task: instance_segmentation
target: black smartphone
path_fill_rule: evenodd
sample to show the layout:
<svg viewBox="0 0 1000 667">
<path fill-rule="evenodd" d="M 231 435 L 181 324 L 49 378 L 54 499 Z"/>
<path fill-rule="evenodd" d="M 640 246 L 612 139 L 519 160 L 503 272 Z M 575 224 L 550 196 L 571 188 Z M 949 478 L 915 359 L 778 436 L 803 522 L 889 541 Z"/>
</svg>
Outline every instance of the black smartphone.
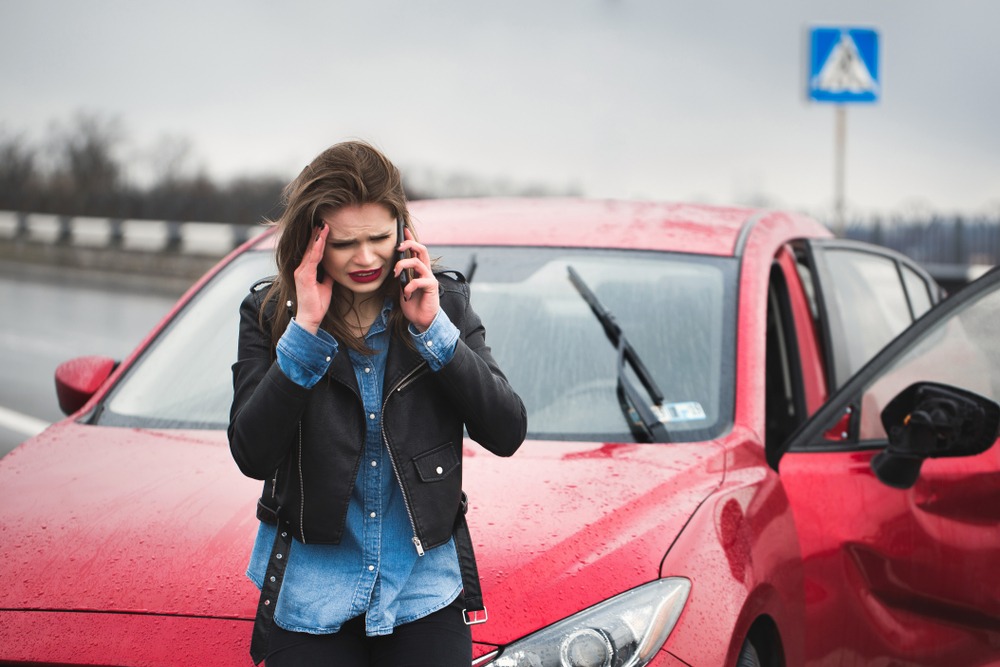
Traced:
<svg viewBox="0 0 1000 667">
<path fill-rule="evenodd" d="M 400 215 L 397 219 L 397 247 L 405 240 L 404 231 L 404 220 Z M 412 276 L 412 270 L 406 269 L 401 272 L 398 279 L 402 288 L 407 286 Z M 397 262 L 401 259 L 405 259 L 409 257 L 408 251 L 397 251 Z"/>
<path fill-rule="evenodd" d="M 325 278 L 325 272 L 321 264 L 317 264 L 316 277 L 317 283 L 322 283 Z M 317 231 L 322 229 L 325 223 L 321 219 L 317 218 L 314 222 L 314 227 Z"/>
</svg>

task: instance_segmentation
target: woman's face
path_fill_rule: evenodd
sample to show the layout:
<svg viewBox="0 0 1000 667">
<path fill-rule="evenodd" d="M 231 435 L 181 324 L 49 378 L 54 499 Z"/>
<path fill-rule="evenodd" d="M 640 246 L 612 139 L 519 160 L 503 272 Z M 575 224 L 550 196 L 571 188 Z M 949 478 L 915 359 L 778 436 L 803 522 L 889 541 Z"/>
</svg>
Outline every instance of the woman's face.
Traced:
<svg viewBox="0 0 1000 667">
<path fill-rule="evenodd" d="M 389 210 L 381 204 L 364 204 L 360 206 L 347 206 L 322 216 L 322 220 L 329 228 L 324 255 L 321 266 L 334 281 L 355 295 L 365 295 L 378 292 L 393 270 L 396 242 L 396 223 Z"/>
</svg>

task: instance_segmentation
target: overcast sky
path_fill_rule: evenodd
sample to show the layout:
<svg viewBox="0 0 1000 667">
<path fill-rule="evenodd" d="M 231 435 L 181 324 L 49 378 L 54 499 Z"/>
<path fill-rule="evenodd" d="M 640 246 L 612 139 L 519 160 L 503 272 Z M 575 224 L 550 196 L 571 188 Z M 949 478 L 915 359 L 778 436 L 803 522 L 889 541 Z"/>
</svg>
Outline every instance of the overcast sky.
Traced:
<svg viewBox="0 0 1000 667">
<path fill-rule="evenodd" d="M 847 110 L 847 195 L 849 210 L 888 212 L 917 209 L 967 213 L 1000 212 L 1000 3 L 993 0 L 697 0 L 508 0 L 264 1 L 0 0 L 0 129 L 42 139 L 52 122 L 66 122 L 79 110 L 119 117 L 135 150 L 178 139 L 190 141 L 192 164 L 219 178 L 270 173 L 291 177 L 320 150 L 347 137 L 369 139 L 412 175 L 466 173 L 484 179 L 576 189 L 587 196 L 740 203 L 762 196 L 772 205 L 828 213 L 833 199 L 834 107 L 805 101 L 806 33 L 810 24 L 875 27 L 881 35 L 882 100 L 874 105 L 853 105 Z"/>
</svg>

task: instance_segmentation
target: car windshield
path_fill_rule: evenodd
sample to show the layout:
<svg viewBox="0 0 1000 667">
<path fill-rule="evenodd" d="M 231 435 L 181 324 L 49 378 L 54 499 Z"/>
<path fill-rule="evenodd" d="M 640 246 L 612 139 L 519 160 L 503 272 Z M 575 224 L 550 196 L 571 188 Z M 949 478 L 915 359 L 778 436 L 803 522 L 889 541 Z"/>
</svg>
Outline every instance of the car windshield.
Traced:
<svg viewBox="0 0 1000 667">
<path fill-rule="evenodd" d="M 440 246 L 430 248 L 439 265 L 472 276 L 472 304 L 487 329 L 487 344 L 528 410 L 528 436 L 535 439 L 628 442 L 635 440 L 619 395 L 618 351 L 589 305 L 570 280 L 569 268 L 577 273 L 613 318 L 665 397 L 655 412 L 673 442 L 715 438 L 730 427 L 733 409 L 736 263 L 733 259 L 669 253 L 588 249 Z M 180 312 L 122 378 L 98 412 L 95 423 L 149 428 L 225 428 L 232 395 L 231 364 L 235 361 L 239 303 L 255 281 L 275 273 L 271 252 L 246 252 L 224 269 Z M 643 387 L 630 364 L 624 372 L 635 387 Z M 640 389 L 642 399 L 653 401 Z"/>
</svg>

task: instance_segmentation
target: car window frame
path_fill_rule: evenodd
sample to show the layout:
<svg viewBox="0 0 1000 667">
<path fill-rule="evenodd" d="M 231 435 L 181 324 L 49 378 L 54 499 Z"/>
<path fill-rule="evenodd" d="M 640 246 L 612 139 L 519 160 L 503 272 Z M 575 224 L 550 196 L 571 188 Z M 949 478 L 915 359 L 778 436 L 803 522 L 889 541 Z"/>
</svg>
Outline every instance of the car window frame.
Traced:
<svg viewBox="0 0 1000 667">
<path fill-rule="evenodd" d="M 987 293 L 1000 289 L 1000 267 L 996 267 L 949 298 L 939 302 L 897 336 L 842 385 L 817 412 L 807 420 L 779 447 L 765 448 L 765 454 L 769 467 L 779 472 L 780 459 L 788 452 L 824 452 L 879 448 L 887 445 L 886 440 L 856 442 L 858 408 L 865 390 L 903 355 L 922 340 L 926 332 L 965 307 L 969 302 L 977 300 Z M 822 435 L 845 418 L 849 420 L 851 437 L 841 443 L 826 441 Z"/>
</svg>

